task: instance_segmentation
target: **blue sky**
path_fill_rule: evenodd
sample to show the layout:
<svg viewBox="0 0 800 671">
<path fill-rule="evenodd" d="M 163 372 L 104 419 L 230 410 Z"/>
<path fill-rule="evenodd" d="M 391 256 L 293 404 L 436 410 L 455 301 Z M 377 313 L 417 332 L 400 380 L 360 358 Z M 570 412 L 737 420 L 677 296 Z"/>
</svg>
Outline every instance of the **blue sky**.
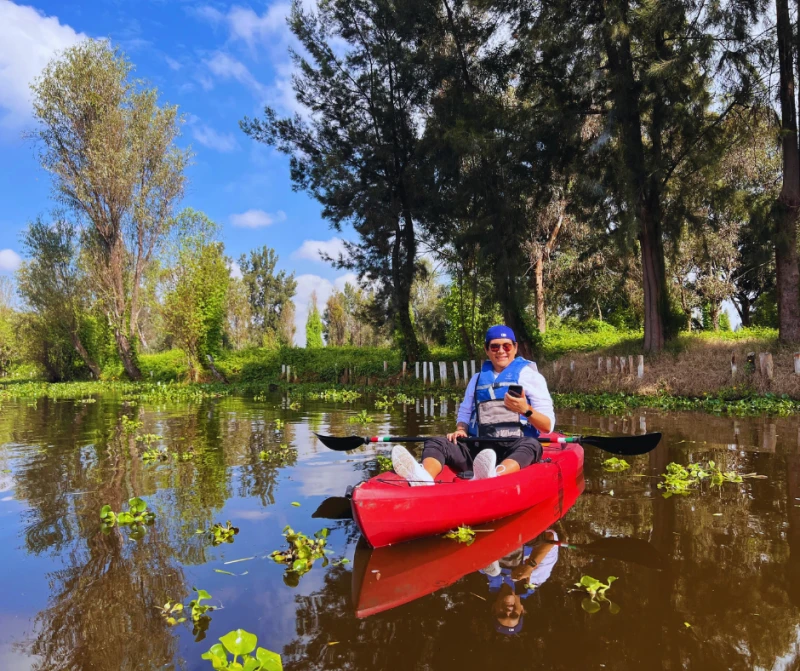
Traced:
<svg viewBox="0 0 800 671">
<path fill-rule="evenodd" d="M 233 258 L 263 244 L 277 249 L 281 267 L 295 272 L 298 279 L 297 310 L 298 344 L 304 344 L 304 327 L 308 298 L 315 289 L 323 303 L 332 289 L 355 277 L 334 269 L 319 259 L 320 248 L 335 254 L 341 247 L 340 237 L 321 218 L 319 205 L 305 194 L 292 192 L 287 158 L 268 147 L 251 142 L 237 127 L 241 117 L 259 115 L 265 103 L 288 115 L 297 110 L 291 88 L 291 63 L 287 48 L 294 42 L 285 22 L 291 3 L 286 0 L 241 4 L 222 2 L 184 2 L 180 0 L 86 0 L 79 2 L 42 0 L 26 4 L 0 0 L 0 200 L 0 274 L 12 274 L 21 259 L 20 233 L 36 216 L 47 216 L 53 206 L 49 175 L 38 166 L 32 143 L 22 136 L 32 125 L 28 85 L 53 55 L 83 38 L 107 38 L 122 49 L 135 66 L 137 75 L 159 89 L 162 102 L 177 104 L 187 119 L 181 143 L 191 145 L 196 157 L 188 172 L 189 184 L 183 204 L 203 211 L 220 224 L 227 252 Z"/>
</svg>

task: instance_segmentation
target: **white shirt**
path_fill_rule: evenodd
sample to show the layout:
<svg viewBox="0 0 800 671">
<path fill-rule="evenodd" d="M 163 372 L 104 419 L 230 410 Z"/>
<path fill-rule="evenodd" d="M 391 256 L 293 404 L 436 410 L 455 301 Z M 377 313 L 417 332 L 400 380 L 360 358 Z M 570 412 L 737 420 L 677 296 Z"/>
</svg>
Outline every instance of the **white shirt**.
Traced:
<svg viewBox="0 0 800 671">
<path fill-rule="evenodd" d="M 539 372 L 528 366 L 523 368 L 519 376 L 519 383 L 523 388 L 528 404 L 536 411 L 546 416 L 550 421 L 549 431 L 553 431 L 555 426 L 555 419 L 553 403 L 545 379 Z M 469 424 L 474 406 L 474 397 L 477 380 L 480 374 L 478 373 L 472 377 L 465 392 L 465 396 L 459 408 L 457 422 Z"/>
</svg>

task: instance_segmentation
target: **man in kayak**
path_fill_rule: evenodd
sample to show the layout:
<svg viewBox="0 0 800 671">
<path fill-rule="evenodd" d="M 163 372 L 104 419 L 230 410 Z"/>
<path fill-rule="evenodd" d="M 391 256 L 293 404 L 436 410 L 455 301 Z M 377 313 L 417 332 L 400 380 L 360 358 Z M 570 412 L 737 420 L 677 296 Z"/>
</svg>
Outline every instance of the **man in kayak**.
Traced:
<svg viewBox="0 0 800 671">
<path fill-rule="evenodd" d="M 551 432 L 555 424 L 553 404 L 546 382 L 534 363 L 517 356 L 517 343 L 513 330 L 506 326 L 499 325 L 488 328 L 485 339 L 486 360 L 479 373 L 473 376 L 468 385 L 458 413 L 456 430 L 446 435 L 425 440 L 421 464 L 402 446 L 394 446 L 392 453 L 394 471 L 413 486 L 432 485 L 445 464 L 456 472 L 473 471 L 475 480 L 513 473 L 541 459 L 542 447 L 536 438 L 542 433 Z M 469 435 L 473 437 L 509 437 L 508 442 L 492 443 L 492 448 L 480 450 L 472 443 L 458 442 Z"/>
</svg>

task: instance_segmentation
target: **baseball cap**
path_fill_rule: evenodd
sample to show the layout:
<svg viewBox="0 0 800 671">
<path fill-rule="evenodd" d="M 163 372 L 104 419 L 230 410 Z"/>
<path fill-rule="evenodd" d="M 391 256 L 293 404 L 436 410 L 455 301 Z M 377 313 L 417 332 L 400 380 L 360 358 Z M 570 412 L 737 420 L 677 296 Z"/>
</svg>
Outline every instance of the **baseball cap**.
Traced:
<svg viewBox="0 0 800 671">
<path fill-rule="evenodd" d="M 514 635 L 519 633 L 523 627 L 524 615 L 521 615 L 517 624 L 513 627 L 508 627 L 503 625 L 496 621 L 495 620 L 495 625 L 496 631 L 502 634 L 507 635 Z"/>
<path fill-rule="evenodd" d="M 491 340 L 498 339 L 509 339 L 516 342 L 516 338 L 512 329 L 504 325 L 493 325 L 486 331 L 485 342 L 487 345 Z"/>
</svg>

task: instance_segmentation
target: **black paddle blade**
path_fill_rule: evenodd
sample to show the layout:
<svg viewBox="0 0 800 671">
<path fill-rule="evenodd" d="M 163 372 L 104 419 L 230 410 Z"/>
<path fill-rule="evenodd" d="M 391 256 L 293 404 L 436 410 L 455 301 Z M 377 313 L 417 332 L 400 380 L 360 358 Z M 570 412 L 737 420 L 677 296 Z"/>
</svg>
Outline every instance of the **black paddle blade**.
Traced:
<svg viewBox="0 0 800 671">
<path fill-rule="evenodd" d="M 645 454 L 656 448 L 662 437 L 661 433 L 649 433 L 644 435 L 634 436 L 602 437 L 590 436 L 581 436 L 579 442 L 583 445 L 590 445 L 610 453 L 625 456 L 633 456 Z"/>
<path fill-rule="evenodd" d="M 337 496 L 333 496 L 327 498 L 323 501 L 312 515 L 312 518 L 318 518 L 336 520 L 349 519 L 353 519 L 351 504 L 351 499 L 347 497 Z"/>
<path fill-rule="evenodd" d="M 335 451 L 348 451 L 353 450 L 367 443 L 363 437 L 356 436 L 338 437 L 321 435 L 315 432 L 316 436 L 326 447 Z"/>
</svg>

